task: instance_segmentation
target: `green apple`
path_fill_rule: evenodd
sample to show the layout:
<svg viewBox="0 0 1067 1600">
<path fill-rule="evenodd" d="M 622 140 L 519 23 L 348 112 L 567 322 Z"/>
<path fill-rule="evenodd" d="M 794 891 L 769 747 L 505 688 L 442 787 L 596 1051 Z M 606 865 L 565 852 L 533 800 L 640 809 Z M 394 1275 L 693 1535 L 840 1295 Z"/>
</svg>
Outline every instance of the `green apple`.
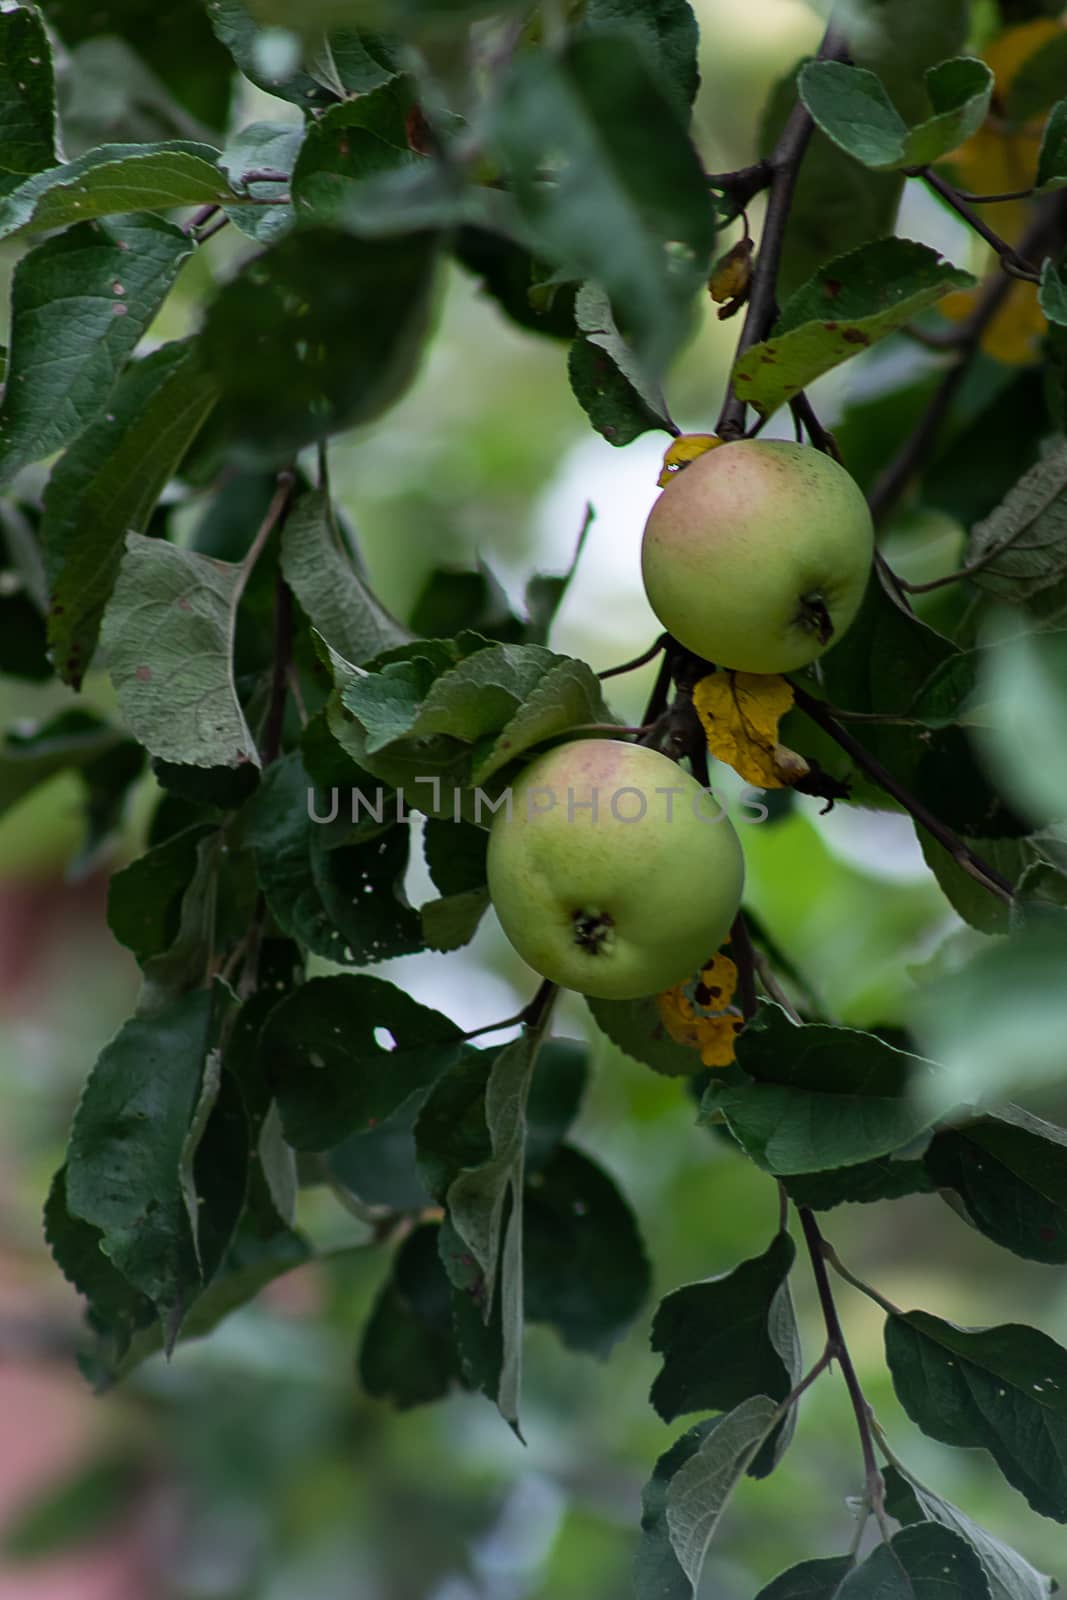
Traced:
<svg viewBox="0 0 1067 1600">
<path fill-rule="evenodd" d="M 679 472 L 656 500 L 645 527 L 641 566 L 649 602 L 664 627 L 686 648 L 721 667 L 759 674 L 789 672 L 810 663 L 843 635 L 859 608 L 869 575 L 873 551 L 873 526 L 864 495 L 845 469 L 825 453 L 789 442 L 740 440 L 708 451 Z"/>
<path fill-rule="evenodd" d="M 724 941 L 739 908 L 743 882 L 743 857 L 737 834 L 718 801 L 666 756 L 646 747 L 610 739 L 584 739 L 561 745 L 533 761 L 510 791 L 510 809 L 497 812 L 488 846 L 488 882 L 492 902 L 507 938 L 530 967 L 558 984 L 598 998 L 627 999 L 662 992 L 693 975 Z"/>
</svg>

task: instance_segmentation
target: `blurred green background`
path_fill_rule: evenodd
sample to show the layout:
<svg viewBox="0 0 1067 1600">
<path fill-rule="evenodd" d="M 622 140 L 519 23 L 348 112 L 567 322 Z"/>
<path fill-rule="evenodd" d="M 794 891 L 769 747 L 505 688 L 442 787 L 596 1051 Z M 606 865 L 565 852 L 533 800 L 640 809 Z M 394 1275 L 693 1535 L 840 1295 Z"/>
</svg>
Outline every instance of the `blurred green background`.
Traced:
<svg viewBox="0 0 1067 1600">
<path fill-rule="evenodd" d="M 646 1401 L 657 1364 L 648 1347 L 648 1312 L 605 1366 L 563 1352 L 543 1328 L 528 1333 L 523 1448 L 484 1400 L 459 1394 L 443 1405 L 398 1415 L 359 1393 L 354 1358 L 359 1330 L 386 1268 L 383 1253 L 325 1191 L 305 1191 L 300 1219 L 328 1257 L 292 1275 L 202 1343 L 181 1348 L 171 1367 L 156 1359 L 104 1400 L 91 1398 L 73 1367 L 80 1307 L 48 1261 L 39 1213 L 86 1072 L 136 997 L 137 968 L 104 930 L 107 875 L 137 851 L 153 798 L 146 786 L 107 855 L 68 872 L 80 838 L 78 786 L 60 777 L 9 814 L 0 828 L 0 1508 L 9 1535 L 0 1562 L 0 1600 L 613 1600 L 627 1594 L 642 1481 L 681 1427 L 660 1424 Z M 665 440 L 653 435 L 620 452 L 592 435 L 568 388 L 562 347 L 518 331 L 457 268 L 441 309 L 440 333 L 415 389 L 383 422 L 332 447 L 333 483 L 355 523 L 382 598 L 408 615 L 432 564 L 486 562 L 514 595 L 531 570 L 565 567 L 588 499 L 598 515 L 551 643 L 602 668 L 640 652 L 657 631 L 639 585 L 637 548 Z M 744 829 L 750 903 L 833 1017 L 866 1025 L 898 1021 L 916 969 L 972 941 L 929 877 L 905 818 L 841 808 L 825 819 L 805 800 L 774 821 Z M 695 1128 L 692 1099 L 596 1040 L 594 1081 L 577 1132 L 632 1197 L 654 1267 L 656 1296 L 763 1250 L 777 1222 L 775 1189 L 723 1141 Z M 1067 1297 L 1063 1274 L 1001 1253 L 933 1197 L 829 1213 L 824 1227 L 846 1261 L 900 1306 L 920 1305 L 962 1324 L 1025 1320 L 1063 1339 Z M 847 1549 L 853 1533 L 846 1498 L 861 1487 L 858 1447 L 843 1387 L 832 1373 L 803 1400 L 798 1438 L 772 1479 L 743 1485 L 706 1569 L 704 1592 L 718 1600 L 746 1600 L 789 1562 Z M 695 127 L 709 169 L 749 160 L 767 88 L 821 35 L 820 9 L 801 0 L 700 0 L 704 76 Z M 912 1470 L 1051 1572 L 1063 1555 L 1061 1531 L 1032 1514 L 981 1453 L 950 1451 L 923 1438 L 899 1412 L 884 1367 L 878 1309 L 843 1287 L 841 1309 L 866 1390 L 897 1451 Z M 513 1013 L 534 984 L 489 920 L 460 956 L 403 958 L 378 970 L 469 1028 Z M 670 380 L 671 409 L 686 430 L 713 426 L 738 325 L 709 317 Z M 195 321 L 212 276 L 223 276 L 247 242 L 224 235 L 190 264 L 153 337 L 170 339 Z M 902 375 L 900 351 L 826 380 L 815 398 L 828 419 Z M 940 212 L 909 193 L 906 232 L 967 258 L 969 247 Z M 65 694 L 0 681 L 3 724 L 53 710 Z M 804 1269 L 794 1275 L 809 1357 L 822 1347 L 818 1316 Z M 613 705 L 632 720 L 649 690 L 647 671 L 613 684 Z M 911 527 L 894 534 L 903 570 L 918 535 L 957 536 L 954 528 Z M 250 93 L 242 117 L 285 117 L 288 108 Z M 573 999 L 560 1012 L 562 1032 L 588 1033 L 584 1007 Z M 108 707 L 107 683 L 91 679 L 88 703 Z M 408 887 L 415 903 L 431 894 L 418 866 Z"/>
</svg>

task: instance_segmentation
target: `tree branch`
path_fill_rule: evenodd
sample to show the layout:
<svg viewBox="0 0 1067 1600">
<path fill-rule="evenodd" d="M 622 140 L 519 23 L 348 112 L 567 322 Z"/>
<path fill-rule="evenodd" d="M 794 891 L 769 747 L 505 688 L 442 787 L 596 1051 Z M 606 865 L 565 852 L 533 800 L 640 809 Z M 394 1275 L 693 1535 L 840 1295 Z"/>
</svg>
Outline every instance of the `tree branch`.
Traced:
<svg viewBox="0 0 1067 1600">
<path fill-rule="evenodd" d="M 945 180 L 930 167 L 925 167 L 916 174 L 996 252 L 1004 269 L 1012 275 L 1036 283 L 1040 282 L 1040 275 L 1026 257 L 986 223 L 956 188 Z"/>
<path fill-rule="evenodd" d="M 786 227 L 801 163 L 814 129 L 814 122 L 799 98 L 767 163 L 771 172 L 768 202 L 752 277 L 746 316 L 736 353 L 737 357 L 766 336 L 774 320 L 777 294 L 777 280 Z M 745 403 L 735 395 L 732 375 L 715 431 L 723 439 L 739 439 L 745 432 Z M 818 60 L 842 59 L 846 54 L 846 42 L 832 23 L 826 30 L 817 55 Z"/>
<path fill-rule="evenodd" d="M 838 1360 L 852 1406 L 859 1434 L 865 1473 L 867 1501 L 878 1523 L 884 1539 L 888 1542 L 890 1536 L 884 1506 L 884 1485 L 875 1454 L 873 1434 L 869 1410 L 845 1340 L 833 1296 L 824 1254 L 826 1247 L 813 1212 L 806 1208 L 797 1208 L 809 1254 L 827 1335 L 827 1350 Z"/>
<path fill-rule="evenodd" d="M 844 750 L 855 760 L 856 764 L 886 792 L 899 802 L 948 852 L 962 869 L 1003 902 L 1010 905 L 1014 897 L 1013 885 L 969 847 L 957 834 L 938 819 L 924 804 L 893 777 L 891 773 L 844 728 L 819 700 L 793 682 L 795 703 Z"/>
</svg>

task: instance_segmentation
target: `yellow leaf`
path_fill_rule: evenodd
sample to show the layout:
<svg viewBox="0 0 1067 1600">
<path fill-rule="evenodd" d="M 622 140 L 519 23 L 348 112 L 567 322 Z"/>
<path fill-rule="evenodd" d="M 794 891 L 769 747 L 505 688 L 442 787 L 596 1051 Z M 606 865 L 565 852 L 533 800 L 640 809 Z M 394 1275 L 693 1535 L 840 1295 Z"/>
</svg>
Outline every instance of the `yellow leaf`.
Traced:
<svg viewBox="0 0 1067 1600">
<path fill-rule="evenodd" d="M 781 676 L 721 671 L 708 675 L 696 685 L 693 698 L 712 756 L 732 766 L 746 781 L 760 788 L 786 788 L 810 772 L 808 761 L 778 741 L 778 721 L 793 707 L 793 687 Z"/>
<path fill-rule="evenodd" d="M 658 479 L 658 486 L 665 487 L 674 475 L 699 456 L 726 442 L 711 434 L 686 434 L 674 439 L 665 453 L 661 472 Z"/>
<path fill-rule="evenodd" d="M 713 268 L 708 281 L 708 286 L 711 297 L 717 304 L 734 299 L 745 292 L 750 282 L 752 271 L 752 240 L 744 237 L 718 259 Z"/>
<path fill-rule="evenodd" d="M 700 1064 L 706 1067 L 725 1067 L 734 1060 L 734 1040 L 744 1024 L 740 1013 L 731 1003 L 737 984 L 737 966 L 720 951 L 701 972 L 695 983 L 682 984 L 657 996 L 657 1005 L 663 1025 L 673 1040 L 700 1053 Z"/>
</svg>

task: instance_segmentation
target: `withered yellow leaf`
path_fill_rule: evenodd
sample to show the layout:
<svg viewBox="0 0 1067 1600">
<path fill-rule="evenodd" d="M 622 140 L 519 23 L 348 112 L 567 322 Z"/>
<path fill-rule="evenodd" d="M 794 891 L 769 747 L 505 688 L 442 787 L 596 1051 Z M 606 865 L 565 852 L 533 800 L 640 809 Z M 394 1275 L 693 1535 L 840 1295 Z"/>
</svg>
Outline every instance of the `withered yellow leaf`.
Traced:
<svg viewBox="0 0 1067 1600">
<path fill-rule="evenodd" d="M 657 1006 L 665 1028 L 676 1042 L 699 1052 L 700 1064 L 706 1067 L 725 1067 L 735 1060 L 734 1041 L 743 1024 L 743 1018 L 731 1002 L 737 983 L 737 966 L 720 951 L 701 972 L 697 982 L 680 985 L 657 996 Z"/>
<path fill-rule="evenodd" d="M 694 704 L 706 734 L 711 755 L 733 767 L 749 783 L 760 788 L 780 788 L 792 786 L 810 770 L 807 760 L 778 741 L 778 723 L 793 705 L 793 689 L 784 677 L 718 670 L 702 679 L 694 690 Z"/>
<path fill-rule="evenodd" d="M 750 282 L 752 270 L 752 240 L 745 237 L 719 258 L 715 263 L 708 281 L 708 286 L 711 297 L 717 304 L 736 298 L 746 290 Z"/>
<path fill-rule="evenodd" d="M 714 435 L 710 434 L 686 434 L 674 439 L 665 452 L 661 471 L 658 480 L 658 486 L 665 487 L 677 473 L 699 456 L 726 442 Z"/>
</svg>

